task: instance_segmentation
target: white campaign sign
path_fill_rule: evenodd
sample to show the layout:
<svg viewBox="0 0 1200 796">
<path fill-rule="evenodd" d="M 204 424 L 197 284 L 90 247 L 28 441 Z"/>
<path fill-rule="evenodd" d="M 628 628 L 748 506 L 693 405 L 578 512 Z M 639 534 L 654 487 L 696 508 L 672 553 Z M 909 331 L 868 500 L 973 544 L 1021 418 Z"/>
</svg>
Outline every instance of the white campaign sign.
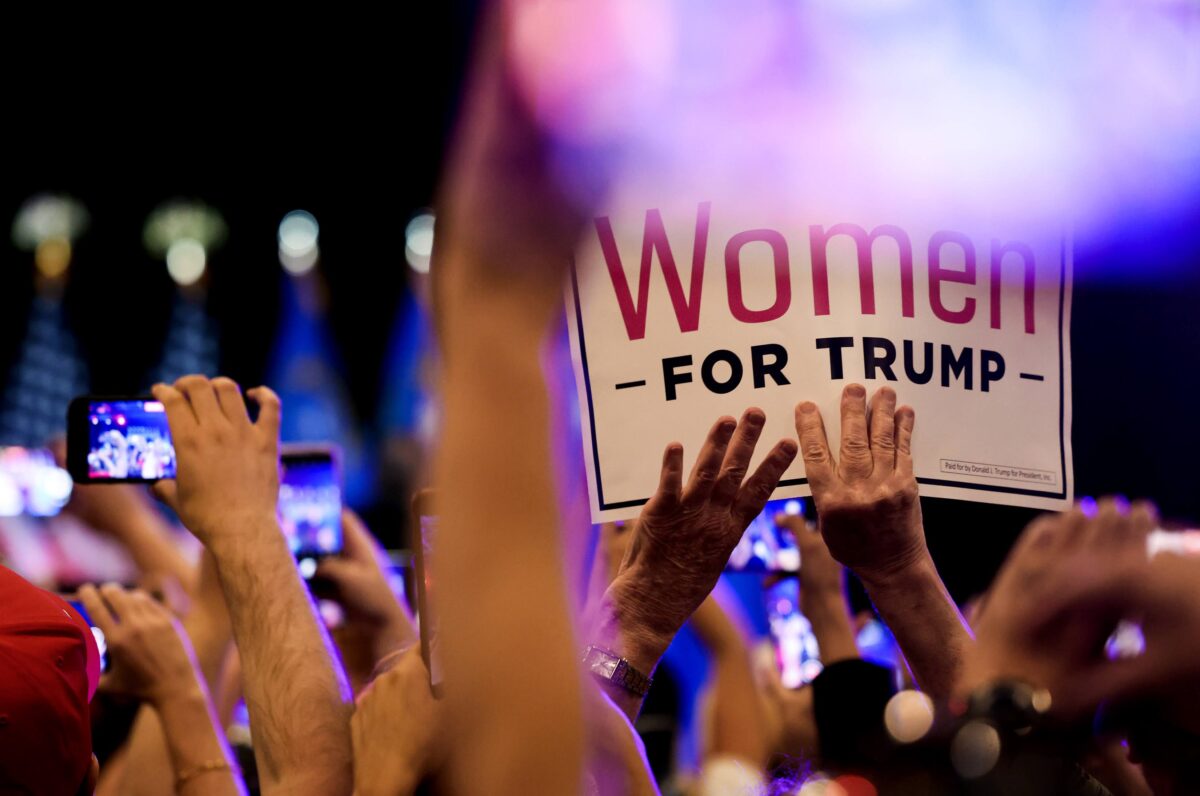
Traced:
<svg viewBox="0 0 1200 796">
<path fill-rule="evenodd" d="M 684 444 L 686 473 L 714 419 L 758 405 L 768 418 L 753 465 L 782 437 L 795 438 L 794 405 L 805 399 L 819 404 L 834 452 L 839 445 L 839 396 L 845 384 L 890 385 L 916 412 L 914 463 L 922 495 L 1043 508 L 1061 508 L 1072 499 L 1070 348 L 1071 245 L 1061 227 L 1038 231 L 990 228 L 986 223 L 822 216 L 814 211 L 758 214 L 733 202 L 701 201 L 632 205 L 628 200 L 590 224 L 578 250 L 567 302 L 594 521 L 635 517 L 656 486 L 664 447 L 673 440 Z M 780 483 L 774 498 L 809 495 L 799 456 Z"/>
</svg>

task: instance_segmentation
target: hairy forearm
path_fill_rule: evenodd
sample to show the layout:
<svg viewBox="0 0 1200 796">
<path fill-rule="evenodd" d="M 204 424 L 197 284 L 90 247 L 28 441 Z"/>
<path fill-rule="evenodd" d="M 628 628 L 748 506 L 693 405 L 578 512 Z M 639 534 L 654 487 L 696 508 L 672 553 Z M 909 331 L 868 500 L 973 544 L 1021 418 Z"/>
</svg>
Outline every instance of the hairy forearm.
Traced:
<svg viewBox="0 0 1200 796">
<path fill-rule="evenodd" d="M 488 793 L 576 792 L 582 767 L 583 741 L 579 654 L 571 624 L 560 549 L 557 506 L 552 475 L 548 400 L 539 361 L 541 330 L 511 313 L 512 306 L 485 303 L 469 314 L 475 335 L 453 325 L 445 331 L 446 365 L 444 380 L 445 427 L 437 469 L 438 483 L 445 490 L 434 569 L 441 587 L 438 594 L 451 731 L 457 741 L 453 760 L 459 789 Z M 488 412 L 479 411 L 480 401 L 488 401 Z"/>
<path fill-rule="evenodd" d="M 353 784 L 349 719 L 352 712 L 351 698 L 325 629 L 296 570 L 280 530 L 274 521 L 242 529 L 223 547 L 213 550 L 240 655 L 245 697 L 253 729 L 255 752 L 263 793 L 298 792 L 349 793 Z"/>
<path fill-rule="evenodd" d="M 894 635 L 920 687 L 936 699 L 951 696 L 959 678 L 966 655 L 973 641 L 965 622 L 942 582 L 931 558 L 925 556 L 902 570 L 880 578 L 863 578 L 863 583 L 877 610 Z"/>
<path fill-rule="evenodd" d="M 202 793 L 211 796 L 245 794 L 244 786 L 236 769 L 236 762 L 218 726 L 210 702 L 199 683 L 190 691 L 157 701 L 154 706 L 162 728 L 162 733 L 176 778 L 184 776 L 189 778 L 179 788 L 179 794 Z M 130 766 L 127 779 L 139 780 L 141 771 L 135 766 Z M 227 768 L 216 767 L 218 763 L 227 764 Z"/>
</svg>

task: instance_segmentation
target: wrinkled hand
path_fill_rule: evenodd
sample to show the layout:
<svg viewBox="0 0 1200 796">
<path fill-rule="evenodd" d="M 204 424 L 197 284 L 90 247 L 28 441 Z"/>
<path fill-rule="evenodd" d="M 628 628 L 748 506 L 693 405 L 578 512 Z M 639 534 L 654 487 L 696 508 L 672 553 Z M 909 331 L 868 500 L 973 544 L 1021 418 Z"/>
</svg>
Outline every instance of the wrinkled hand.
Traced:
<svg viewBox="0 0 1200 796">
<path fill-rule="evenodd" d="M 391 796 L 398 793 L 411 793 L 420 780 L 442 767 L 447 749 L 444 734 L 444 707 L 431 694 L 428 673 L 417 646 L 395 656 L 395 665 L 378 676 L 358 698 L 351 725 L 355 765 L 355 796 Z"/>
<path fill-rule="evenodd" d="M 370 636 L 373 643 L 385 637 L 391 649 L 406 647 L 416 639 L 416 632 L 408 609 L 388 583 L 386 554 L 357 515 L 346 508 L 342 515 L 344 550 L 342 555 L 322 559 L 317 569 L 313 590 L 338 602 L 345 611 L 347 623 L 355 626 Z"/>
<path fill-rule="evenodd" d="M 102 681 L 102 687 L 112 693 L 135 697 L 153 703 L 190 692 L 200 687 L 193 653 L 185 634 L 169 611 L 140 590 L 128 591 L 115 584 L 105 584 L 98 590 L 91 585 L 80 588 L 79 596 L 94 623 L 104 634 L 112 669 Z"/>
<path fill-rule="evenodd" d="M 256 526 L 277 528 L 277 508 L 279 484 L 278 445 L 281 401 L 268 387 L 258 387 L 247 394 L 261 406 L 258 421 L 251 423 L 239 386 L 229 378 L 208 379 L 202 376 L 185 376 L 172 386 L 156 385 L 152 394 L 165 405 L 177 458 L 177 474 L 172 496 L 170 487 L 155 487 L 168 500 L 173 500 L 182 521 L 207 547 L 235 539 Z"/>
<path fill-rule="evenodd" d="M 1136 504 L 1131 511 L 1119 500 L 1105 499 L 1094 512 L 1076 508 L 1060 515 L 1046 515 L 1034 521 L 1021 536 L 979 610 L 976 625 L 977 644 L 969 655 L 958 690 L 963 694 L 996 679 L 1016 678 L 1050 690 L 1057 710 L 1069 716 L 1094 707 L 1096 697 L 1084 695 L 1079 688 L 1096 675 L 1127 667 L 1108 662 L 1102 647 L 1119 619 L 1134 612 L 1135 603 L 1144 590 L 1137 586 L 1139 581 L 1151 579 L 1153 566 L 1146 559 L 1146 536 L 1157 525 L 1154 510 L 1149 504 Z M 1167 632 L 1158 651 L 1178 646 L 1171 635 L 1195 633 L 1196 624 L 1172 625 L 1169 631 L 1162 622 L 1147 622 L 1147 629 L 1158 627 Z M 1192 611 L 1200 619 L 1200 607 Z"/>
<path fill-rule="evenodd" d="M 766 419 L 761 409 L 747 409 L 740 423 L 727 416 L 718 420 L 710 431 L 685 486 L 682 482 L 683 446 L 673 442 L 665 451 L 659 487 L 642 511 L 620 572 L 610 587 L 610 595 L 620 607 L 620 615 L 634 618 L 639 626 L 670 639 L 712 590 L 732 551 L 751 521 L 760 513 L 779 480 L 796 455 L 796 443 L 787 439 L 778 442 L 748 479 L 746 473 Z"/>
<path fill-rule="evenodd" d="M 820 412 L 812 402 L 804 402 L 796 407 L 796 425 L 808 480 L 818 514 L 821 534 L 832 556 L 867 581 L 886 578 L 928 556 L 923 530 L 917 484 L 913 471 L 911 444 L 915 415 L 909 406 L 897 408 L 894 390 L 882 386 L 872 398 L 868 420 L 865 388 L 853 383 L 844 389 L 841 401 L 841 448 L 836 462 L 832 456 Z"/>
</svg>

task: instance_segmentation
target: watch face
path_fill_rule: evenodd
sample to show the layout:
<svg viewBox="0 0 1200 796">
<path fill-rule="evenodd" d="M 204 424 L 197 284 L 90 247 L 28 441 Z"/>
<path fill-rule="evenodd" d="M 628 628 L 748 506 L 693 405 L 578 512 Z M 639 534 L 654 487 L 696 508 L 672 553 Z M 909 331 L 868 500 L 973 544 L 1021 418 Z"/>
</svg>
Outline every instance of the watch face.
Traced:
<svg viewBox="0 0 1200 796">
<path fill-rule="evenodd" d="M 605 677 L 611 678 L 617 670 L 619 660 L 610 656 L 606 656 L 595 664 L 595 670 Z"/>
</svg>

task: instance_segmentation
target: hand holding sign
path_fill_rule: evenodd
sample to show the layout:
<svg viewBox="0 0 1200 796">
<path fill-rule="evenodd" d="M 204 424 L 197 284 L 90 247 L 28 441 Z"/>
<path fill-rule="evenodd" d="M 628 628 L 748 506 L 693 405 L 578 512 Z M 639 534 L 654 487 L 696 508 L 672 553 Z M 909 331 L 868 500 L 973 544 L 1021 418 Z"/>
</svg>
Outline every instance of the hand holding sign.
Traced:
<svg viewBox="0 0 1200 796">
<path fill-rule="evenodd" d="M 738 423 L 728 416 L 718 419 L 709 432 L 686 484 L 682 480 L 683 446 L 672 442 L 664 452 L 659 487 L 642 511 L 618 573 L 590 618 L 589 640 L 619 653 L 643 673 L 651 673 L 673 637 L 715 586 L 729 556 L 752 519 L 760 513 L 782 474 L 796 457 L 797 445 L 792 439 L 780 440 L 747 479 L 746 474 L 767 418 L 761 409 L 749 408 Z M 631 719 L 637 715 L 642 699 L 615 689 L 609 693 Z"/>
<path fill-rule="evenodd" d="M 885 386 L 875 393 L 868 415 L 865 387 L 852 383 L 843 390 L 841 405 L 841 448 L 836 462 L 832 456 L 819 410 L 809 401 L 796 407 L 796 422 L 807 476 L 818 513 L 821 532 L 832 556 L 858 574 L 880 614 L 892 630 L 921 687 L 935 696 L 947 696 L 954 686 L 971 642 L 966 626 L 939 577 L 925 543 L 916 479 L 913 471 L 911 442 L 915 417 L 911 407 L 896 408 L 896 394 Z"/>
<path fill-rule="evenodd" d="M 865 388 L 853 383 L 844 389 L 841 401 L 842 440 L 837 462 L 831 455 L 819 409 L 809 401 L 796 407 L 796 422 L 807 475 L 820 520 L 821 532 L 834 558 L 850 568 L 864 580 L 884 579 L 928 555 L 922 528 L 917 483 L 913 473 L 911 443 L 915 414 L 909 406 L 896 409 L 896 392 L 884 386 L 874 394 L 868 417 Z"/>
<path fill-rule="evenodd" d="M 751 521 L 761 511 L 779 479 L 798 452 L 793 440 L 781 440 L 747 480 L 746 473 L 766 419 L 761 409 L 747 409 L 740 422 L 724 416 L 711 429 L 685 486 L 682 482 L 683 446 L 673 442 L 665 451 L 660 484 L 639 518 L 637 530 L 613 588 L 637 591 L 631 605 L 646 606 L 645 626 L 670 638 L 712 590 L 730 554 Z"/>
</svg>

